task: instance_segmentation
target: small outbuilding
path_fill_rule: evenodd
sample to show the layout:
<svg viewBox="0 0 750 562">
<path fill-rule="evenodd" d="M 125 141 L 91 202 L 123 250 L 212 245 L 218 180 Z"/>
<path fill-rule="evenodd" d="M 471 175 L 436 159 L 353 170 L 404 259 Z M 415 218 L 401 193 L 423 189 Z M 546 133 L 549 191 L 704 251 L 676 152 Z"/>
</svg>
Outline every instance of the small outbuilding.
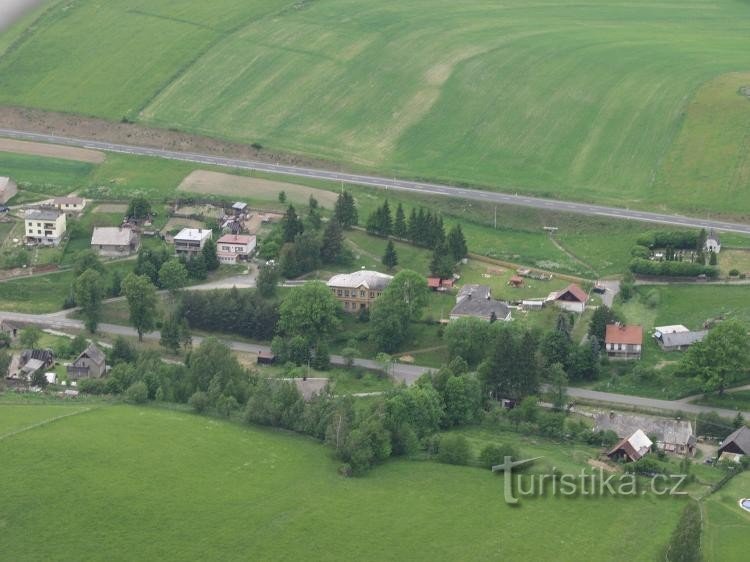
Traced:
<svg viewBox="0 0 750 562">
<path fill-rule="evenodd" d="M 524 281 L 523 277 L 517 275 L 513 275 L 510 279 L 509 278 L 508 285 L 515 288 L 519 288 L 523 287 L 525 282 Z"/>
<path fill-rule="evenodd" d="M 257 364 L 264 364 L 269 365 L 275 363 L 276 357 L 272 352 L 268 351 L 259 351 L 257 357 Z"/>
<path fill-rule="evenodd" d="M 639 460 L 649 452 L 653 443 L 641 429 L 638 429 L 629 437 L 621 439 L 611 450 L 607 452 L 607 456 L 614 460 L 621 460 L 634 462 Z"/>
<path fill-rule="evenodd" d="M 718 457 L 725 453 L 735 455 L 750 455 L 750 430 L 747 426 L 743 425 L 724 439 L 721 446 L 718 450 Z"/>
</svg>

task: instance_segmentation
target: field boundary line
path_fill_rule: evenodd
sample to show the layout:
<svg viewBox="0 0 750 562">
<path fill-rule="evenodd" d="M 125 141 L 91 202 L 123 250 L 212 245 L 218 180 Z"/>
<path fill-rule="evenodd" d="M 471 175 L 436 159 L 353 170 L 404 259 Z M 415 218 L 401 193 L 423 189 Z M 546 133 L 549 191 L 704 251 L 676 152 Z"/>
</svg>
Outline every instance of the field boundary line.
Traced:
<svg viewBox="0 0 750 562">
<path fill-rule="evenodd" d="M 51 418 L 42 421 L 20 429 L 4 434 L 0 435 L 0 441 L 18 434 L 43 426 L 65 418 L 96 410 L 97 408 L 86 407 L 82 410 L 79 410 L 75 412 L 65 414 Z"/>
</svg>

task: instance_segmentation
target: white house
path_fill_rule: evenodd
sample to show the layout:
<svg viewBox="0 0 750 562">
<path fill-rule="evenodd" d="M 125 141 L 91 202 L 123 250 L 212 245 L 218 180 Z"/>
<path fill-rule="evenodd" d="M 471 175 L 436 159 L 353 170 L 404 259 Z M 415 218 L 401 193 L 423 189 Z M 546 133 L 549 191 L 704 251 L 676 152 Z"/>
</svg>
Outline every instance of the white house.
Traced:
<svg viewBox="0 0 750 562">
<path fill-rule="evenodd" d="M 225 234 L 217 242 L 217 255 L 220 263 L 227 264 L 236 264 L 238 260 L 248 259 L 254 253 L 256 246 L 256 235 L 247 235 Z"/>
<path fill-rule="evenodd" d="M 59 245 L 62 238 L 66 230 L 66 214 L 55 208 L 45 207 L 44 208 L 32 209 L 26 210 L 24 219 L 25 233 L 26 240 L 31 243 L 55 246 Z"/>
<path fill-rule="evenodd" d="M 704 248 L 706 252 L 719 254 L 721 250 L 721 245 L 720 238 L 712 228 L 709 232 L 705 242 Z"/>
<path fill-rule="evenodd" d="M 138 236 L 132 229 L 117 227 L 96 227 L 93 231 L 91 242 L 91 248 L 100 255 L 106 257 L 118 257 L 127 256 L 138 249 L 139 241 Z"/>
<path fill-rule="evenodd" d="M 11 178 L 3 175 L 0 179 L 0 204 L 4 204 L 8 202 L 17 192 L 17 184 Z"/>
<path fill-rule="evenodd" d="M 190 257 L 200 252 L 203 248 L 208 240 L 212 239 L 212 231 L 208 229 L 183 228 L 174 238 L 175 251 L 177 255 L 183 255 Z"/>
<path fill-rule="evenodd" d="M 588 295 L 581 287 L 576 284 L 571 284 L 567 287 L 559 291 L 550 293 L 545 302 L 552 303 L 559 308 L 576 313 L 583 313 L 588 299 Z"/>
<path fill-rule="evenodd" d="M 69 216 L 82 213 L 86 205 L 86 199 L 79 197 L 59 197 L 54 199 L 53 200 L 53 206 L 62 211 Z"/>
</svg>

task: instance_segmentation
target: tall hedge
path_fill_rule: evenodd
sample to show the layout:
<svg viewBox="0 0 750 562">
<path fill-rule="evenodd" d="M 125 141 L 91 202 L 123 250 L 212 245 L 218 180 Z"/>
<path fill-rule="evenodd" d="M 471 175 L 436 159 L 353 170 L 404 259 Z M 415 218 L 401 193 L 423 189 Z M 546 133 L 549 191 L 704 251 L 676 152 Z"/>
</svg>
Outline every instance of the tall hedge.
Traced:
<svg viewBox="0 0 750 562">
<path fill-rule="evenodd" d="M 629 269 L 634 273 L 644 275 L 674 277 L 696 277 L 700 275 L 705 275 L 710 278 L 716 278 L 719 274 L 718 268 L 690 262 L 668 261 L 653 261 L 641 258 L 633 258 L 629 265 Z"/>
</svg>

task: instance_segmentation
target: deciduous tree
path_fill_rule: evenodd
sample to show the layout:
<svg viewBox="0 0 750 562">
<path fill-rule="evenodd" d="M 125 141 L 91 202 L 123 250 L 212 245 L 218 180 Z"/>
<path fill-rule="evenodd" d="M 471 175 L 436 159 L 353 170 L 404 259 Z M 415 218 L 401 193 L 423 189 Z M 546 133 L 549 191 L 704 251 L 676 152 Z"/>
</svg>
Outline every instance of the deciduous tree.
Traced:
<svg viewBox="0 0 750 562">
<path fill-rule="evenodd" d="M 132 273 L 123 280 L 123 291 L 126 297 L 128 303 L 130 316 L 130 321 L 138 333 L 139 341 L 143 341 L 143 334 L 154 329 L 156 318 L 156 308 L 157 302 L 156 289 L 147 276 L 139 276 Z"/>
<path fill-rule="evenodd" d="M 81 310 L 86 328 L 92 333 L 95 333 L 101 314 L 101 307 L 104 294 L 104 285 L 101 275 L 94 269 L 88 269 L 77 277 L 74 283 L 74 289 L 76 301 Z"/>
</svg>

